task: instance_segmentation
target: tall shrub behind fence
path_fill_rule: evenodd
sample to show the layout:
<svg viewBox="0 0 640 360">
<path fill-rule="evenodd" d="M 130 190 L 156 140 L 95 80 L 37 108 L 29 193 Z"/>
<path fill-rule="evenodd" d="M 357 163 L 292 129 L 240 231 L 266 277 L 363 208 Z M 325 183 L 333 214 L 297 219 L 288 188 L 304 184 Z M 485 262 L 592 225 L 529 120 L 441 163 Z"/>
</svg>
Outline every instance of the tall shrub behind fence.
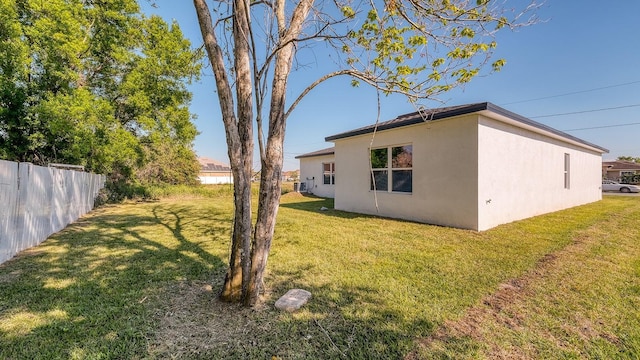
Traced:
<svg viewBox="0 0 640 360">
<path fill-rule="evenodd" d="M 105 176 L 63 169 L 37 166 L 29 163 L 20 163 L 0 160 L 0 263 L 4 262 L 23 250 L 37 245 L 43 241 L 52 234 L 61 230 L 69 224 L 88 212 L 93 208 L 95 199 L 100 189 L 104 188 Z"/>
</svg>

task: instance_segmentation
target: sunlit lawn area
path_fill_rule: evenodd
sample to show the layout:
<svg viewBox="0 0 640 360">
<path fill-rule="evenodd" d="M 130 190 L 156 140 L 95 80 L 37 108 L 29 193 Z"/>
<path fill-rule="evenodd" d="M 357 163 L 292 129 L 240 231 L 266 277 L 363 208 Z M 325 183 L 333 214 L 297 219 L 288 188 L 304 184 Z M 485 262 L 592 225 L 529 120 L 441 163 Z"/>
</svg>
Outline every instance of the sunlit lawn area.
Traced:
<svg viewBox="0 0 640 360">
<path fill-rule="evenodd" d="M 267 290 L 262 307 L 252 310 L 217 302 L 216 293 L 222 281 L 229 247 L 232 206 L 229 191 L 217 191 L 207 197 L 187 198 L 101 207 L 43 243 L 0 266 L 0 359 L 137 359 L 158 358 L 211 359 L 280 359 L 519 358 L 640 358 L 640 198 L 606 196 L 603 201 L 502 226 L 481 233 L 319 209 L 333 206 L 332 201 L 290 193 L 283 197 L 268 267 Z M 272 305 L 279 296 L 293 287 L 311 290 L 313 298 L 303 310 L 292 314 L 277 311 Z"/>
</svg>

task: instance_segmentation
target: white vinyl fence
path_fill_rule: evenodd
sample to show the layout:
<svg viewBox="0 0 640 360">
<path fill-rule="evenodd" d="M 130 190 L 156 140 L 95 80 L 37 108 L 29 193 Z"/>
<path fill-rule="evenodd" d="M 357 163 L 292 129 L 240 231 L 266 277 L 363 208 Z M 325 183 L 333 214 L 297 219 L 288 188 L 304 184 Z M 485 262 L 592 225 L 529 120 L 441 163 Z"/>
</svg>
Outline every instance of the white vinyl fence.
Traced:
<svg viewBox="0 0 640 360">
<path fill-rule="evenodd" d="M 30 163 L 22 163 L 0 160 L 0 264 L 8 260 L 21 251 L 39 244 L 52 234 L 61 230 L 69 224 L 93 209 L 95 199 L 100 189 L 104 188 L 105 176 L 70 170 L 37 166 Z"/>
</svg>

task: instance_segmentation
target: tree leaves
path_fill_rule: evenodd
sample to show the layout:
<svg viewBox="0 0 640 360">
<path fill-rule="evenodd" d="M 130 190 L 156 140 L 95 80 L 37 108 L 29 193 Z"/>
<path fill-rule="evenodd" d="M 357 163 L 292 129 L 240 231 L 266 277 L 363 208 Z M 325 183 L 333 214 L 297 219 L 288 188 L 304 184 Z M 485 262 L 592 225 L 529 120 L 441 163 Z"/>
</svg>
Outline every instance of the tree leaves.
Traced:
<svg viewBox="0 0 640 360">
<path fill-rule="evenodd" d="M 438 94 L 468 82 L 485 68 L 489 71 L 499 71 L 505 64 L 505 60 L 490 60 L 497 45 L 494 36 L 496 31 L 505 27 L 512 28 L 533 24 L 536 19 L 519 22 L 523 13 L 500 7 L 487 0 L 479 0 L 472 2 L 465 0 L 429 0 L 425 1 L 405 0 L 385 1 L 384 11 L 379 10 L 376 3 L 368 2 L 360 3 L 358 8 L 348 6 L 348 13 L 343 10 L 344 20 L 350 25 L 344 37 L 335 36 L 330 40 L 349 55 L 343 65 L 350 69 L 349 74 L 387 93 L 401 93 L 413 100 L 432 98 Z M 536 5 L 532 4 L 522 12 L 535 10 Z"/>
<path fill-rule="evenodd" d="M 83 165 L 89 170 L 104 173 L 118 170 L 119 176 L 125 175 L 125 181 L 135 181 L 136 168 L 154 163 L 154 157 L 144 155 L 160 151 L 181 157 L 191 165 L 185 165 L 192 181 L 197 171 L 191 145 L 197 132 L 188 109 L 191 95 L 184 85 L 199 75 L 202 54 L 192 50 L 177 24 L 168 24 L 158 17 L 141 17 L 136 0 L 70 1 L 0 0 L 0 146 L 0 156 L 7 159 L 38 163 L 59 162 Z M 174 159 L 174 165 L 163 165 L 176 167 L 183 162 Z"/>
</svg>

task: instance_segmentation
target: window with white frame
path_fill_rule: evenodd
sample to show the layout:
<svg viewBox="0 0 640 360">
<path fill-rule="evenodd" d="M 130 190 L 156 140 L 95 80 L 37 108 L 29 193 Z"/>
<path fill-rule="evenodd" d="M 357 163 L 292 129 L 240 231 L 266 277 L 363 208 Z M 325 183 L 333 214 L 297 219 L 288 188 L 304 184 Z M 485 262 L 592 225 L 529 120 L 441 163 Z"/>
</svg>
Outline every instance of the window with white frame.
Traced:
<svg viewBox="0 0 640 360">
<path fill-rule="evenodd" d="M 328 185 L 334 185 L 335 183 L 335 163 L 324 163 L 322 164 L 323 168 L 323 184 Z"/>
<path fill-rule="evenodd" d="M 621 171 L 620 173 L 621 177 L 630 176 L 631 176 L 635 175 L 635 171 Z"/>
<path fill-rule="evenodd" d="M 570 154 L 566 153 L 564 155 L 564 188 L 566 189 L 570 189 Z"/>
<path fill-rule="evenodd" d="M 371 182 L 370 189 L 377 191 L 397 192 L 408 193 L 412 193 L 412 145 L 404 145 L 402 146 L 393 146 L 382 148 L 372 149 L 370 162 L 371 168 Z"/>
</svg>

